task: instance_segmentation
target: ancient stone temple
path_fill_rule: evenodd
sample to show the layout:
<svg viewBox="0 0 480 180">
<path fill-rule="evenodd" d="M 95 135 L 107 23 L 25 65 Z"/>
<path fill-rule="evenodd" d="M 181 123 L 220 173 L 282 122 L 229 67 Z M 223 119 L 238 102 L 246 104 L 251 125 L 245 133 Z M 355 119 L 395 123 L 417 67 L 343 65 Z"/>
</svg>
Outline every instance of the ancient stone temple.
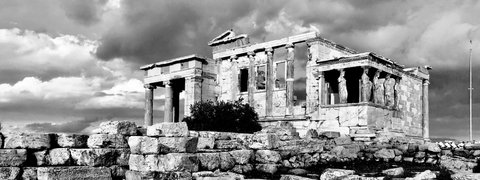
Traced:
<svg viewBox="0 0 480 180">
<path fill-rule="evenodd" d="M 146 103 L 145 107 L 145 125 L 153 124 L 153 92 L 156 87 L 165 87 L 165 108 L 163 121 L 168 122 L 181 121 L 180 109 L 184 108 L 182 116 L 189 114 L 189 106 L 197 101 L 214 100 L 232 101 L 241 98 L 253 106 L 259 115 L 262 126 L 266 126 L 279 121 L 290 121 L 301 134 L 309 129 L 314 129 L 320 132 L 333 131 L 359 138 L 367 138 L 383 132 L 393 133 L 427 139 L 429 138 L 428 93 L 429 77 L 428 68 L 424 67 L 406 68 L 389 59 L 370 52 L 361 53 L 323 38 L 316 31 L 261 43 L 250 43 L 247 34 L 237 35 L 230 29 L 208 43 L 213 49 L 212 58 L 191 55 L 158 62 L 141 67 L 145 72 Z M 183 91 L 183 107 L 181 107 L 180 95 Z"/>
</svg>

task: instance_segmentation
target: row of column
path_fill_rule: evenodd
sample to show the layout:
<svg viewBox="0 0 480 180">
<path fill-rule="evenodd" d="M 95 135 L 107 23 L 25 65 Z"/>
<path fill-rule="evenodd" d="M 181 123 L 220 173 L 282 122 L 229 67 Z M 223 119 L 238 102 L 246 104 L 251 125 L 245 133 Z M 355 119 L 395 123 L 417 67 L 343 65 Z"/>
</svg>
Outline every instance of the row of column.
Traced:
<svg viewBox="0 0 480 180">
<path fill-rule="evenodd" d="M 176 117 L 179 117 L 179 92 L 174 92 L 172 87 L 172 83 L 169 79 L 168 81 L 163 81 L 165 97 L 164 110 L 164 118 L 163 122 L 174 122 L 174 112 Z M 185 80 L 185 100 L 189 100 L 185 102 L 185 114 L 188 115 L 190 111 L 189 111 L 188 107 L 197 101 L 201 100 L 201 89 L 202 77 L 186 77 Z M 144 123 L 147 127 L 153 125 L 153 110 L 154 92 L 155 86 L 151 84 L 144 84 L 145 92 L 145 108 Z"/>
<path fill-rule="evenodd" d="M 286 44 L 287 51 L 286 62 L 287 67 L 286 78 L 286 116 L 293 116 L 293 104 L 294 98 L 293 99 L 294 66 L 294 44 Z M 272 117 L 273 101 L 273 93 L 275 82 L 273 51 L 273 48 L 266 48 L 265 51 L 267 56 L 266 73 L 266 102 L 265 106 L 266 112 L 266 117 Z M 249 60 L 249 67 L 248 71 L 249 79 L 248 84 L 249 82 L 247 93 L 248 91 L 248 103 L 252 105 L 254 104 L 254 95 L 256 90 L 255 73 L 255 52 L 249 52 L 247 53 Z"/>
</svg>

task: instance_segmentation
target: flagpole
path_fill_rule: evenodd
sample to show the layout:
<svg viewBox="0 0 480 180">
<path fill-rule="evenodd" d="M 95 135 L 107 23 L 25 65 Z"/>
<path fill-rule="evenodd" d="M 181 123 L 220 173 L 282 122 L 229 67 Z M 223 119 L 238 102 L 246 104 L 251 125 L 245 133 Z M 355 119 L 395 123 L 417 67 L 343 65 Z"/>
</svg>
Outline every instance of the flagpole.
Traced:
<svg viewBox="0 0 480 180">
<path fill-rule="evenodd" d="M 472 123 L 472 89 L 473 91 L 472 82 L 472 40 L 470 40 L 470 47 L 469 64 L 469 76 L 469 100 L 470 116 L 469 120 L 470 126 L 470 141 L 473 142 L 473 138 Z"/>
</svg>

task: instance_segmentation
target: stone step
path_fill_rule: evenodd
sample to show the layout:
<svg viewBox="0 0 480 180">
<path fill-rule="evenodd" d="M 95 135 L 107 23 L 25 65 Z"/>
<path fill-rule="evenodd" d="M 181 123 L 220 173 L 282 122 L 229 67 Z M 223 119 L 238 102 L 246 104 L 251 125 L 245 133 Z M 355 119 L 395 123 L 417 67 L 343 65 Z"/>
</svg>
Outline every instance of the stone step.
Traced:
<svg viewBox="0 0 480 180">
<path fill-rule="evenodd" d="M 37 172 L 38 180 L 50 180 L 67 179 L 98 180 L 111 180 L 112 178 L 111 173 L 111 169 L 107 167 L 99 167 L 79 166 L 59 166 L 55 167 L 38 167 Z"/>
</svg>

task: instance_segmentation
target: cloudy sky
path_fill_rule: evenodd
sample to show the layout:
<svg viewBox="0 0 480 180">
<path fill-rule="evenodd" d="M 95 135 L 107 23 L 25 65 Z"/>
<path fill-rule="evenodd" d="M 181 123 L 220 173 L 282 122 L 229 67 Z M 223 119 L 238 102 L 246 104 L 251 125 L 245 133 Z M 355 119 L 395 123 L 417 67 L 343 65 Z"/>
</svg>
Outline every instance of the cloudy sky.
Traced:
<svg viewBox="0 0 480 180">
<path fill-rule="evenodd" d="M 324 37 L 359 51 L 371 51 L 393 59 L 407 66 L 430 65 L 434 68 L 431 72 L 430 100 L 431 136 L 465 139 L 468 135 L 468 40 L 473 39 L 474 85 L 474 119 L 475 138 L 480 139 L 480 59 L 480 1 L 471 0 L 381 1 L 366 0 L 282 1 L 278 0 L 236 1 L 190 0 L 138 1 L 104 0 L 0 0 L 0 120 L 5 130 L 18 130 L 64 132 L 90 132 L 93 126 L 104 120 L 133 120 L 141 124 L 143 116 L 143 98 L 142 73 L 137 69 L 141 65 L 179 56 L 195 53 L 211 57 L 211 49 L 206 43 L 219 34 L 231 28 L 238 32 L 250 34 L 252 41 L 260 42 L 308 31 L 317 31 Z M 161 103 L 157 101 L 155 113 L 159 116 Z"/>
</svg>

